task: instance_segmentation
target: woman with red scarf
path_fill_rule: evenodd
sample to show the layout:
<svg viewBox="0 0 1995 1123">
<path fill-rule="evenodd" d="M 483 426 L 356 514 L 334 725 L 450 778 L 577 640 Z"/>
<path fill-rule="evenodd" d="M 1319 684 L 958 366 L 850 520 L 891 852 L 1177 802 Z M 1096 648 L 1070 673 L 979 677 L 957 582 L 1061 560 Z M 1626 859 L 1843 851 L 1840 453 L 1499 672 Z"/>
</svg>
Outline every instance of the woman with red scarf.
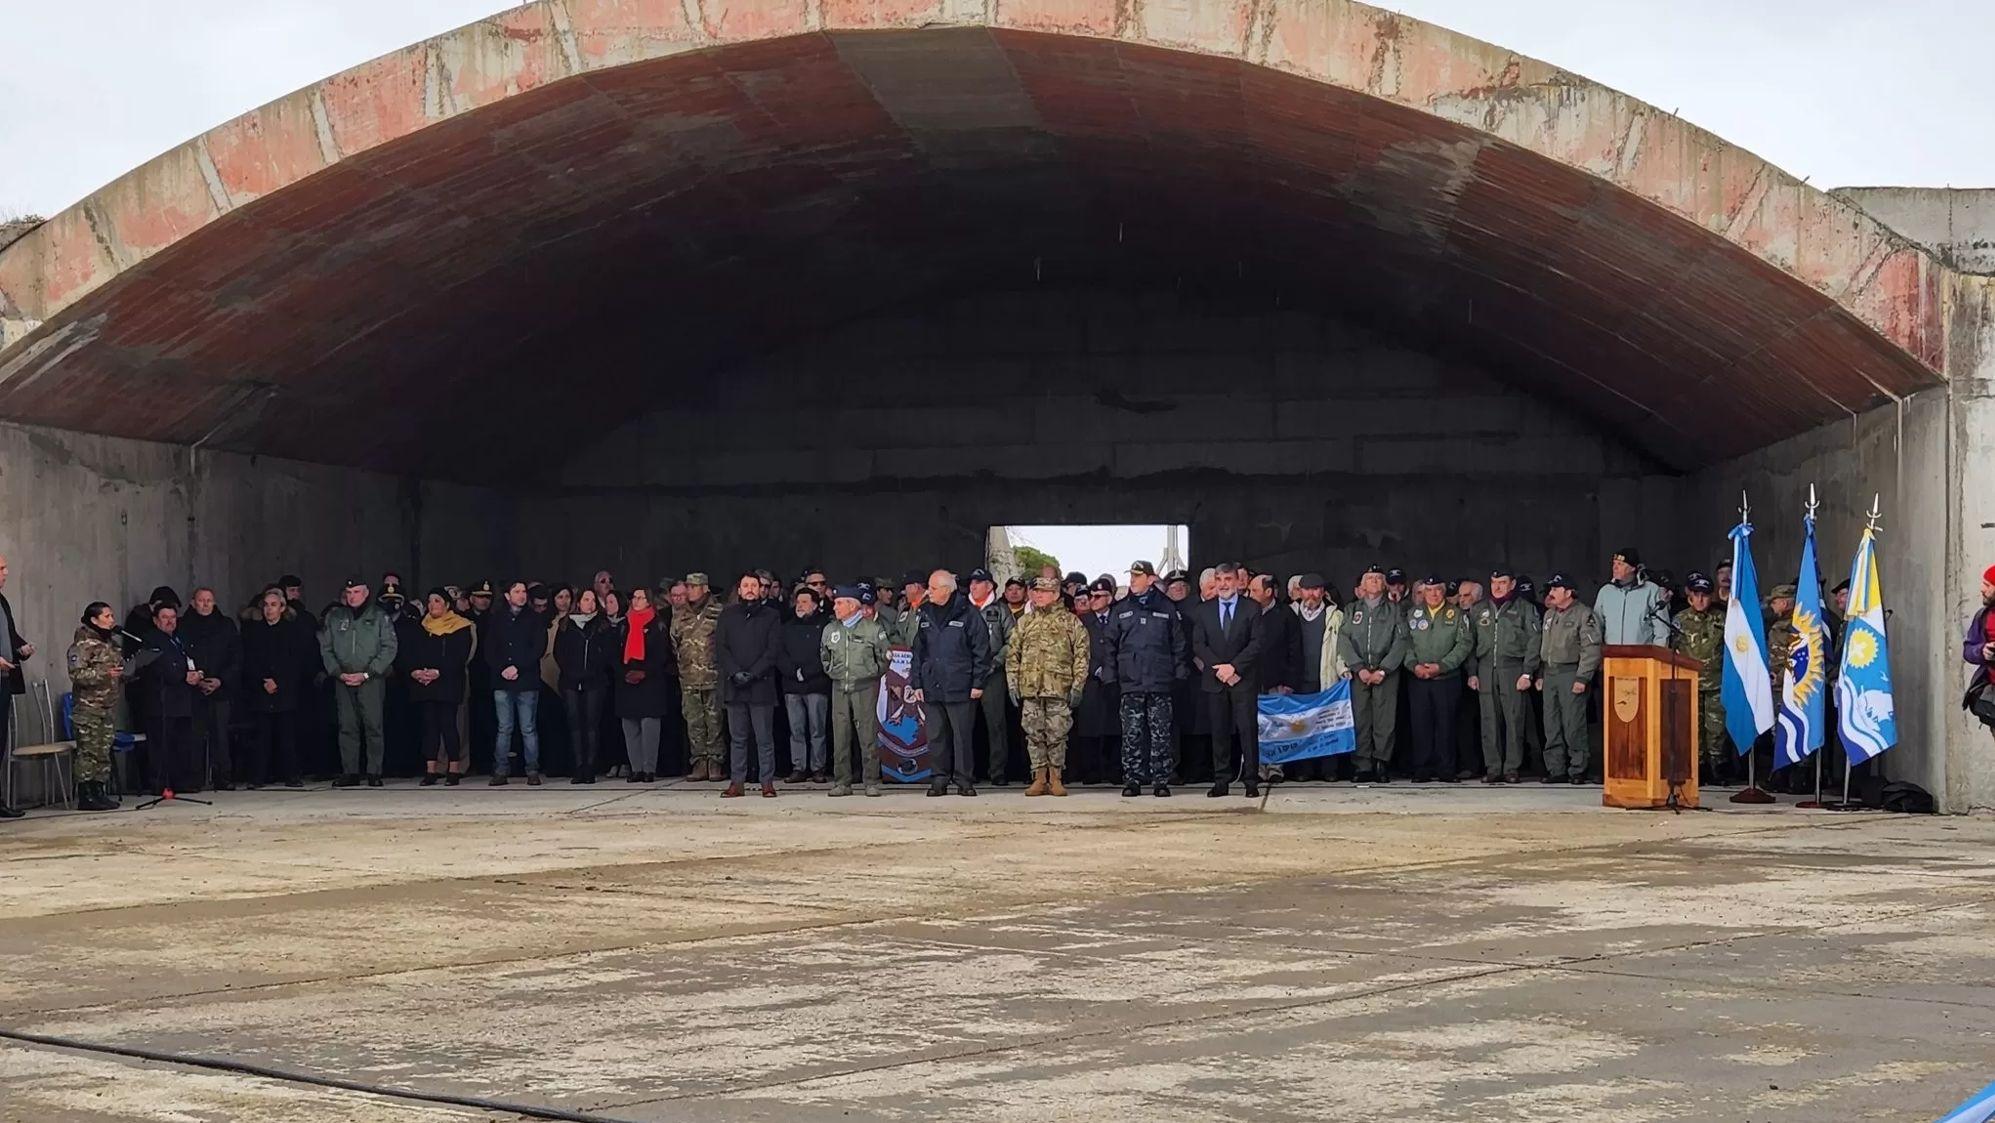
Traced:
<svg viewBox="0 0 1995 1123">
<path fill-rule="evenodd" d="M 656 781 L 661 720 L 668 711 L 670 678 L 664 673 L 670 658 L 668 621 L 653 605 L 649 589 L 641 586 L 630 590 L 629 609 L 614 637 L 620 665 L 613 678 L 616 715 L 621 723 L 629 760 L 629 783 L 648 783 Z"/>
</svg>

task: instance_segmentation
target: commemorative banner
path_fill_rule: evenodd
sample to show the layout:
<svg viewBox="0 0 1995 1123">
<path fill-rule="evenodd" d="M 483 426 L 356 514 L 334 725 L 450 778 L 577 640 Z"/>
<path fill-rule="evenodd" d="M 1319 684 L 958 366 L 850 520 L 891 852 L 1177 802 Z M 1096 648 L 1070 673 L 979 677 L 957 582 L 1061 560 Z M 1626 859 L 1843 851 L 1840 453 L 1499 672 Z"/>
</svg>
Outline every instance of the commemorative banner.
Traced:
<svg viewBox="0 0 1995 1123">
<path fill-rule="evenodd" d="M 911 649 L 897 646 L 891 649 L 890 665 L 881 679 L 877 707 L 880 732 L 878 750 L 883 780 L 914 784 L 930 778 L 928 743 L 922 706 L 905 698 L 910 685 Z"/>
</svg>

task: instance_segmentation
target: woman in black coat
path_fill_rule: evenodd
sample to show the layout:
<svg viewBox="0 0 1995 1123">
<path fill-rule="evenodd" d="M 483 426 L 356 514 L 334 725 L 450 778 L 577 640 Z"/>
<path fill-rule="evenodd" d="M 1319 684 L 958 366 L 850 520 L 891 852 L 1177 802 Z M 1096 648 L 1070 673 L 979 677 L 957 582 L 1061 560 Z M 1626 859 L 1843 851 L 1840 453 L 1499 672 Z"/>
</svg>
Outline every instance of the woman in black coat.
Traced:
<svg viewBox="0 0 1995 1123">
<path fill-rule="evenodd" d="M 652 603 L 649 589 L 639 586 L 630 591 L 629 609 L 621 627 L 614 631 L 611 650 L 617 671 L 613 674 L 615 709 L 620 720 L 630 764 L 629 782 L 644 783 L 655 782 L 661 721 L 669 708 L 668 689 L 675 681 L 665 673 L 671 657 L 669 621 Z"/>
<path fill-rule="evenodd" d="M 242 622 L 242 693 L 253 723 L 252 758 L 247 767 L 248 786 L 254 790 L 277 780 L 292 788 L 302 787 L 298 742 L 300 727 L 322 665 L 315 629 L 291 609 L 281 589 L 272 588 L 261 594 L 254 615 Z"/>
<path fill-rule="evenodd" d="M 553 655 L 558 671 L 559 686 L 575 755 L 575 770 L 570 783 L 593 784 L 596 780 L 599 750 L 599 728 L 611 688 L 612 668 L 621 664 L 622 646 L 599 608 L 594 588 L 584 588 L 574 597 L 573 611 L 556 622 Z"/>
<path fill-rule="evenodd" d="M 456 613 L 447 591 L 438 587 L 427 593 L 425 614 L 419 627 L 405 631 L 408 640 L 397 649 L 396 668 L 408 682 L 408 699 L 417 709 L 421 723 L 421 749 L 426 761 L 421 786 L 432 786 L 442 778 L 447 786 L 457 786 L 468 766 L 468 750 L 459 737 L 458 712 L 465 700 L 468 683 L 468 665 L 476 652 L 477 628 L 472 621 Z"/>
</svg>

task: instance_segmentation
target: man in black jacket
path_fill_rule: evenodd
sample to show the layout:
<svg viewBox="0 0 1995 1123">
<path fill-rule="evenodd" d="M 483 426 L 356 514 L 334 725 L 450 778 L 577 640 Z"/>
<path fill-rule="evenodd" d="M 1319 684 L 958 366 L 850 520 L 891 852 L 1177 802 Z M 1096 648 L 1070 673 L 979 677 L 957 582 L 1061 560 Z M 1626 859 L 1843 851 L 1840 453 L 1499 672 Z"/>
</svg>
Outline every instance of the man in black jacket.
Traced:
<svg viewBox="0 0 1995 1123">
<path fill-rule="evenodd" d="M 992 656 L 987 626 L 980 615 L 958 591 L 954 573 L 939 569 L 930 575 L 924 604 L 920 607 L 912 651 L 910 700 L 923 704 L 930 753 L 931 783 L 928 796 L 945 796 L 953 779 L 960 796 L 977 796 L 973 781 L 974 764 L 973 737 L 975 704 L 983 695 L 981 684 L 990 678 Z"/>
<path fill-rule="evenodd" d="M 1297 692 L 1305 680 L 1302 668 L 1303 655 L 1300 619 L 1279 600 L 1277 579 L 1271 574 L 1258 574 L 1248 583 L 1247 594 L 1262 610 L 1262 640 L 1257 665 L 1257 686 L 1261 693 L 1288 694 Z M 1280 765 L 1267 765 L 1260 769 L 1261 779 L 1270 782 L 1280 782 L 1285 778 Z"/>
<path fill-rule="evenodd" d="M 1259 605 L 1240 595 L 1238 568 L 1229 562 L 1215 568 L 1215 598 L 1192 609 L 1192 652 L 1198 666 L 1212 731 L 1214 783 L 1207 796 L 1219 798 L 1228 794 L 1233 767 L 1232 738 L 1240 739 L 1243 759 L 1240 771 L 1249 797 L 1258 797 L 1259 748 L 1258 744 L 1257 663 L 1261 650 L 1263 614 Z"/>
<path fill-rule="evenodd" d="M 491 786 L 506 785 L 510 764 L 512 733 L 516 720 L 523 744 L 528 785 L 541 785 L 538 721 L 541 658 L 547 641 L 546 621 L 528 607 L 528 585 L 516 579 L 506 586 L 505 603 L 487 618 L 479 644 L 488 671 L 497 723 Z"/>
<path fill-rule="evenodd" d="M 776 796 L 773 718 L 777 698 L 776 665 L 781 643 L 780 612 L 763 597 L 761 578 L 749 572 L 738 579 L 736 601 L 723 609 L 715 625 L 715 657 L 730 741 L 730 783 L 722 794 L 724 798 L 742 797 L 747 776 L 748 739 L 755 738 L 761 795 Z"/>
<path fill-rule="evenodd" d="M 300 787 L 299 729 L 321 662 L 316 637 L 310 625 L 291 610 L 281 589 L 269 589 L 260 597 L 258 618 L 243 626 L 241 680 L 245 706 L 252 715 L 255 733 L 245 778 L 252 789 L 277 780 L 289 788 Z"/>
<path fill-rule="evenodd" d="M 1175 606 L 1155 585 L 1156 571 L 1150 562 L 1138 560 L 1129 567 L 1129 596 L 1113 607 L 1107 631 L 1111 668 L 1119 693 L 1119 714 L 1122 727 L 1122 758 L 1125 781 L 1123 796 L 1140 796 L 1144 784 L 1151 784 L 1154 795 L 1165 798 L 1174 762 L 1175 731 L 1172 690 L 1187 675 L 1188 651 Z"/>
<path fill-rule="evenodd" d="M 240 635 L 235 622 L 228 614 L 217 611 L 215 592 L 209 587 L 196 587 L 190 599 L 190 611 L 180 623 L 181 639 L 204 676 L 196 688 L 193 725 L 196 751 L 205 753 L 214 790 L 233 790 L 235 784 L 229 732 L 231 703 L 238 683 L 242 658 Z"/>
<path fill-rule="evenodd" d="M 13 611 L 3 592 L 0 592 L 0 770 L 11 769 L 9 734 L 12 698 L 26 693 L 26 677 L 20 665 L 35 654 L 35 647 L 20 636 Z M 0 799 L 0 818 L 18 818 L 23 814 Z M 0 555 L 0 590 L 4 590 L 8 571 L 7 559 Z"/>
</svg>

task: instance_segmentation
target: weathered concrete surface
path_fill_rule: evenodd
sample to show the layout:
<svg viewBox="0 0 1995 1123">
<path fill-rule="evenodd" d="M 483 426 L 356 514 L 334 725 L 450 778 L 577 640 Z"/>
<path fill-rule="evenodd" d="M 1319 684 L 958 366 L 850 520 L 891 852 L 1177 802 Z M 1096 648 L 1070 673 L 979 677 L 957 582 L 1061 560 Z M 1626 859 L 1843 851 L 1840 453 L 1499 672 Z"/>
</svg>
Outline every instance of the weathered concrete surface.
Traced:
<svg viewBox="0 0 1995 1123">
<path fill-rule="evenodd" d="M 401 470 L 483 474 L 523 470 L 488 441 L 383 411 L 416 384 L 498 423 L 516 398 L 543 393 L 548 370 L 583 370 L 605 398 L 652 392 L 661 353 L 682 385 L 747 348 L 943 290 L 1140 270 L 1160 277 L 1230 277 L 1301 300 L 1354 302 L 1425 337 L 1455 336 L 1681 466 L 1721 459 L 1941 380 L 1942 265 L 1882 224 L 1674 117 L 1544 63 L 1347 0 L 1206 0 L 1127 11 L 1112 0 L 1012 0 L 996 5 L 540 0 L 377 60 L 256 110 L 150 162 L 0 252 L 0 295 L 38 330 L 0 357 L 0 410 L 20 421 L 189 442 L 230 414 L 245 387 L 272 386 L 296 408 L 263 416 L 217 445 Z M 551 445 L 593 436 L 597 418 L 568 414 L 543 421 Z M 182 404 L 168 416 L 105 389 L 135 385 Z M 1726 386 L 1691 410 L 1690 387 Z"/>
<path fill-rule="evenodd" d="M 12 566 L 6 589 L 19 629 L 41 652 L 24 667 L 32 683 L 47 679 L 53 697 L 67 690 L 65 652 L 86 604 L 99 599 L 114 603 L 120 613 L 164 583 L 188 597 L 195 582 L 212 586 L 231 613 L 266 583 L 289 571 L 303 577 L 314 607 L 335 600 L 340 582 L 355 572 L 373 581 L 386 568 L 402 568 L 408 579 L 464 580 L 514 563 L 516 543 L 508 498 L 484 488 L 422 481 L 267 456 L 257 457 L 0 423 L 0 553 Z"/>
<path fill-rule="evenodd" d="M 0 863 L 0 1027 L 238 1059 L 425 1090 L 555 1104 L 619 1119 L 1082 1119 L 1677 1120 L 1930 1119 L 1985 1081 L 1995 1034 L 1995 959 L 1982 936 L 1995 904 L 1995 821 L 1733 811 L 1675 817 L 1605 811 L 1579 790 L 1283 789 L 1263 816 L 1236 802 L 1124 800 L 1098 790 L 1064 801 L 928 801 L 909 791 L 843 804 L 803 795 L 724 806 L 703 788 L 236 793 L 217 807 L 98 818 L 42 814 L 8 828 Z M 0 1047 L 0 1118 L 62 1123 L 224 1116 L 233 1120 L 470 1118 L 469 1113 L 11 1043 Z"/>
<path fill-rule="evenodd" d="M 1995 274 L 1995 188 L 1850 187 L 1833 189 L 1832 195 L 1856 205 L 1903 236 L 1928 248 L 1944 263 L 1960 273 Z"/>
</svg>

